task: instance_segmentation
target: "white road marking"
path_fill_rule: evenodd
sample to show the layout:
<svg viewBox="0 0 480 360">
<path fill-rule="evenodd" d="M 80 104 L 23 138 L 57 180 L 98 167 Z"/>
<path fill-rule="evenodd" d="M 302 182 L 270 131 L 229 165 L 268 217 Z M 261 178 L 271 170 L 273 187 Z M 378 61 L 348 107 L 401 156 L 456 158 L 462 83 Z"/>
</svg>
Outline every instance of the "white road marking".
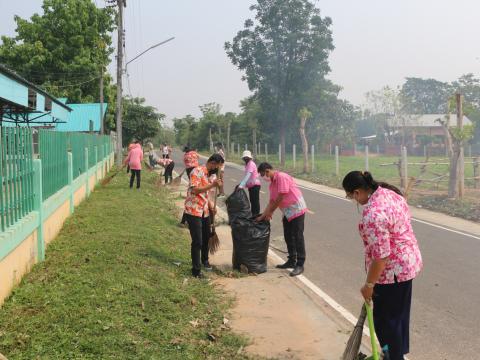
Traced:
<svg viewBox="0 0 480 360">
<path fill-rule="evenodd" d="M 236 182 L 237 182 L 237 180 L 233 178 L 230 178 L 231 181 Z"/>
<path fill-rule="evenodd" d="M 472 239 L 480 240 L 480 237 L 472 234 L 456 230 L 433 223 L 415 218 L 412 218 L 413 221 L 426 225 L 427 225 L 443 230 L 450 232 L 467 237 L 474 238 Z M 351 200 L 332 194 L 322 191 L 307 187 L 299 185 L 299 189 L 300 188 L 317 193 L 327 196 L 331 197 L 348 202 L 352 201 Z"/>
</svg>

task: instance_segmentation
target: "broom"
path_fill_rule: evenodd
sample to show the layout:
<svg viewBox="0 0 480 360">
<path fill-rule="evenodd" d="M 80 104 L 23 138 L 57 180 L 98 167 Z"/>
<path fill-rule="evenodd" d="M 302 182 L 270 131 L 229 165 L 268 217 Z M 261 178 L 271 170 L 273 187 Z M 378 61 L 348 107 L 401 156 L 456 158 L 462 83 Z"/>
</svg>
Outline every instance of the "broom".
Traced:
<svg viewBox="0 0 480 360">
<path fill-rule="evenodd" d="M 209 251 L 211 255 L 215 254 L 218 250 L 220 246 L 220 242 L 215 230 L 215 214 L 212 214 L 211 223 L 211 233 L 208 244 L 209 244 Z M 214 209 L 216 209 L 217 198 L 217 194 L 218 188 L 215 189 Z"/>
<path fill-rule="evenodd" d="M 101 182 L 101 186 L 105 186 L 109 184 L 114 177 L 116 176 L 124 169 L 125 165 L 111 175 L 104 178 Z"/>
<path fill-rule="evenodd" d="M 185 169 L 172 181 L 172 185 L 175 186 L 179 186 L 181 183 L 182 177 L 185 171 Z"/>
<path fill-rule="evenodd" d="M 366 305 L 362 306 L 360 315 L 352 333 L 347 343 L 346 348 L 342 356 L 342 360 L 357 360 L 362 339 L 363 335 L 363 328 L 367 315 Z"/>
</svg>

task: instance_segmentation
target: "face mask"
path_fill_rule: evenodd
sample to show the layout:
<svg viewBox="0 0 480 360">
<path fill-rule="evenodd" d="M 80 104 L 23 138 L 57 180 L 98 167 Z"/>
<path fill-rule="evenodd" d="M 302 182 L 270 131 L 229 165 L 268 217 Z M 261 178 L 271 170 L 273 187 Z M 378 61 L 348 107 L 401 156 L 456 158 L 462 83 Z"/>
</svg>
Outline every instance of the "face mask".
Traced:
<svg viewBox="0 0 480 360">
<path fill-rule="evenodd" d="M 218 169 L 212 169 L 214 170 L 209 170 L 208 172 L 209 176 L 214 175 L 212 174 L 216 174 L 218 173 Z"/>
</svg>

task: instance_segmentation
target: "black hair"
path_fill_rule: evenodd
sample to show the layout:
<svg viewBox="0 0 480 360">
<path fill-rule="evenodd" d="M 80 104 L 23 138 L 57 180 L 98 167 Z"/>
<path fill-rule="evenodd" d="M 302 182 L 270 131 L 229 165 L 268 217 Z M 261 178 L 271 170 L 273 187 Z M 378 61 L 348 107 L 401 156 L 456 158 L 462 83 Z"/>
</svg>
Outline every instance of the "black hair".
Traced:
<svg viewBox="0 0 480 360">
<path fill-rule="evenodd" d="M 270 164 L 266 162 L 262 162 L 258 167 L 257 170 L 259 173 L 263 173 L 267 171 L 265 170 L 272 170 L 273 168 L 274 167 Z"/>
<path fill-rule="evenodd" d="M 214 162 L 220 164 L 224 163 L 224 160 L 220 154 L 214 154 L 210 156 L 207 162 Z"/>
<path fill-rule="evenodd" d="M 188 146 L 184 146 L 183 151 L 185 153 L 192 151 L 191 150 L 189 146 L 187 145 Z"/>
<path fill-rule="evenodd" d="M 347 174 L 343 180 L 342 185 L 344 189 L 347 193 L 352 193 L 356 190 L 360 189 L 377 191 L 376 190 L 380 187 L 393 191 L 399 195 L 404 196 L 402 192 L 396 186 L 389 184 L 385 182 L 377 182 L 373 177 L 370 172 L 352 171 Z"/>
</svg>

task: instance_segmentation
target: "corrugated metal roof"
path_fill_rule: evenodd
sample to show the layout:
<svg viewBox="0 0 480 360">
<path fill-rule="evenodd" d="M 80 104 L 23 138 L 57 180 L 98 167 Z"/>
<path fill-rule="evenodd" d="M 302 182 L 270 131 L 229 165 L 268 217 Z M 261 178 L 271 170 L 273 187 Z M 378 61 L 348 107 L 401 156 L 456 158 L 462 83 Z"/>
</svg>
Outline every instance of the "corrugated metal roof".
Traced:
<svg viewBox="0 0 480 360">
<path fill-rule="evenodd" d="M 90 131 L 90 120 L 93 121 L 93 132 L 100 132 L 100 126 L 101 122 L 100 117 L 100 103 L 89 103 L 87 104 L 68 104 L 72 111 L 67 122 L 58 124 L 56 128 L 57 131 L 72 132 L 86 132 Z M 103 116 L 104 118 L 106 113 L 108 104 L 104 102 L 103 109 Z"/>
<path fill-rule="evenodd" d="M 436 120 L 445 120 L 447 116 L 446 114 L 426 114 L 422 115 L 410 115 L 400 116 L 393 118 L 388 121 L 390 126 L 397 127 L 404 127 L 402 126 L 411 127 L 439 127 L 443 126 Z M 456 114 L 450 114 L 450 127 L 456 127 Z M 469 117 L 464 116 L 463 123 L 465 125 L 470 125 L 473 123 L 467 118 Z"/>
</svg>

